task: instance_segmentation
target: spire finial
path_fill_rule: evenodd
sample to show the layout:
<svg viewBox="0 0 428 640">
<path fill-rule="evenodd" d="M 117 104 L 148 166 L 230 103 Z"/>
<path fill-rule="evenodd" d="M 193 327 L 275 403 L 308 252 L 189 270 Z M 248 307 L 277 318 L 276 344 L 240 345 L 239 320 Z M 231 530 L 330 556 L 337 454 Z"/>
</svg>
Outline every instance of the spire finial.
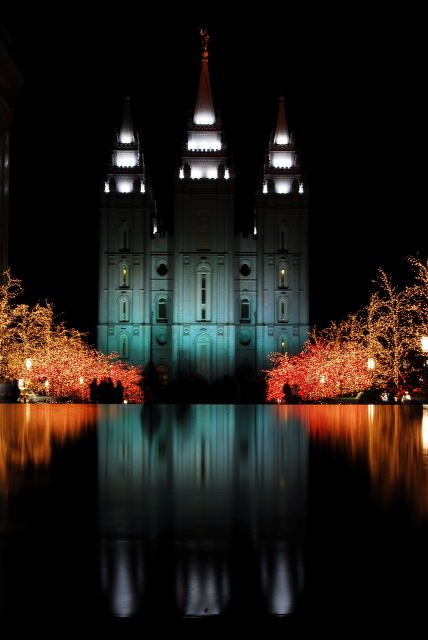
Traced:
<svg viewBox="0 0 428 640">
<path fill-rule="evenodd" d="M 202 54 L 203 57 L 206 58 L 208 57 L 208 46 L 209 40 L 210 38 L 207 30 L 203 28 L 200 28 L 200 33 L 203 51 Z"/>
</svg>

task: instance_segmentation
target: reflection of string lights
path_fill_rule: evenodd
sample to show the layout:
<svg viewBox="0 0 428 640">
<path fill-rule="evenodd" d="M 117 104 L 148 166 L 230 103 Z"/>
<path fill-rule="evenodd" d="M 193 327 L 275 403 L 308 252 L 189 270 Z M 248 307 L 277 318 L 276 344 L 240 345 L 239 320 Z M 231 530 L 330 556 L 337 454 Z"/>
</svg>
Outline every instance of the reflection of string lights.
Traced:
<svg viewBox="0 0 428 640">
<path fill-rule="evenodd" d="M 49 464 L 51 459 L 53 441 L 62 443 L 68 438 L 76 438 L 82 430 L 95 423 L 97 407 L 89 405 L 25 405 L 25 420 L 22 415 L 21 406 L 0 405 L 0 487 L 7 490 L 9 474 L 13 474 L 15 469 L 23 467 L 28 464 L 32 464 L 36 466 Z"/>
<path fill-rule="evenodd" d="M 422 445 L 425 455 L 428 459 L 428 406 L 424 406 L 423 409 L 422 421 L 421 436 Z"/>
<path fill-rule="evenodd" d="M 352 407 L 340 405 L 319 407 L 303 405 L 297 409 L 300 418 L 306 423 L 311 439 L 324 441 L 345 451 L 351 460 L 366 460 L 374 489 L 380 498 L 387 503 L 393 498 L 397 491 L 404 489 L 408 499 L 416 513 L 428 514 L 428 496 L 426 490 L 428 482 L 428 406 L 424 408 L 421 428 L 421 415 L 417 408 L 405 412 L 401 406 L 356 406 Z"/>
</svg>

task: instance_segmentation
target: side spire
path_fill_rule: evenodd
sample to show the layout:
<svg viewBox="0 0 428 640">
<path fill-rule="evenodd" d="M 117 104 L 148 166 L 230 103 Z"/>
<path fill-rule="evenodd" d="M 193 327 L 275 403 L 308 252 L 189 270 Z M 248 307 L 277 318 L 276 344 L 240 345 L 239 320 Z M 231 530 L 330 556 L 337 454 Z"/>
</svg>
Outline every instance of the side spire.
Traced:
<svg viewBox="0 0 428 640">
<path fill-rule="evenodd" d="M 302 194 L 304 190 L 301 176 L 300 167 L 293 138 L 288 129 L 285 112 L 284 102 L 284 98 L 280 96 L 279 101 L 276 127 L 271 136 L 264 169 L 264 175 L 262 191 L 265 194 L 294 194 L 298 193 Z"/>
<path fill-rule="evenodd" d="M 146 179 L 143 155 L 141 153 L 138 133 L 134 130 L 131 113 L 130 102 L 130 98 L 124 98 L 123 112 L 120 130 L 116 133 L 113 144 L 111 161 L 108 172 L 104 190 L 105 193 L 119 193 L 123 194 L 136 193 L 146 193 Z"/>
<path fill-rule="evenodd" d="M 283 145 L 288 144 L 290 139 L 287 125 L 285 111 L 284 102 L 284 98 L 282 95 L 279 99 L 278 110 L 277 123 L 275 132 L 274 137 L 274 143 L 278 145 Z"/>
<path fill-rule="evenodd" d="M 202 43 L 202 54 L 200 78 L 193 120 L 194 124 L 199 125 L 214 125 L 216 120 L 212 97 L 211 85 L 210 81 L 208 65 L 208 49 L 209 35 L 206 29 L 201 28 L 200 32 Z"/>
<path fill-rule="evenodd" d="M 135 142 L 135 139 L 131 114 L 130 105 L 130 98 L 126 97 L 124 100 L 122 122 L 119 134 L 119 142 L 123 144 L 130 144 Z"/>
</svg>

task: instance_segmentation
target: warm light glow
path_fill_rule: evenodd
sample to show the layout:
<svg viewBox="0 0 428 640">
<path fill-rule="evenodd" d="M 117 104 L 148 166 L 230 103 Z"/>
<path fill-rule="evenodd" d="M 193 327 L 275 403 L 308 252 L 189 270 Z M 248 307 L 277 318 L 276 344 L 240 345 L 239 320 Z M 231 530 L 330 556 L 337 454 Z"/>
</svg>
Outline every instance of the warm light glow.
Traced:
<svg viewBox="0 0 428 640">
<path fill-rule="evenodd" d="M 299 193 L 302 194 L 304 193 L 304 187 L 303 183 L 300 183 L 299 188 Z"/>
<path fill-rule="evenodd" d="M 284 145 L 289 143 L 289 137 L 287 133 L 285 132 L 281 132 L 276 134 L 274 139 L 274 143 L 280 145 Z"/>
<path fill-rule="evenodd" d="M 182 166 L 179 171 L 179 179 L 184 179 L 184 169 Z"/>
<path fill-rule="evenodd" d="M 197 113 L 195 113 L 194 118 L 194 124 L 199 125 L 211 125 L 215 124 L 215 116 L 213 112 L 211 110 L 207 111 L 203 111 L 202 109 L 198 109 Z"/>
<path fill-rule="evenodd" d="M 257 234 L 257 227 L 255 222 L 254 224 L 253 235 L 256 236 Z"/>
<path fill-rule="evenodd" d="M 371 357 L 369 357 L 367 361 L 367 368 L 370 370 L 374 370 L 376 365 L 375 359 Z"/>
<path fill-rule="evenodd" d="M 138 156 L 137 151 L 116 151 L 115 160 L 115 166 L 120 167 L 133 167 L 137 166 L 138 162 Z"/>
<path fill-rule="evenodd" d="M 23 389 L 25 385 L 24 386 L 24 381 L 23 379 L 19 379 L 18 382 L 18 386 L 21 391 Z"/>
<path fill-rule="evenodd" d="M 130 177 L 125 176 L 123 177 L 119 177 L 117 181 L 117 189 L 119 193 L 131 193 L 133 190 L 133 179 Z"/>
<path fill-rule="evenodd" d="M 422 446 L 425 453 L 428 453 L 428 406 L 424 406 L 423 408 L 422 423 L 421 434 Z"/>
<path fill-rule="evenodd" d="M 284 276 L 285 274 L 285 269 L 283 268 L 281 268 L 281 276 Z"/>
<path fill-rule="evenodd" d="M 156 234 L 158 230 L 157 224 L 155 221 L 153 224 L 153 232 L 154 236 Z"/>
<path fill-rule="evenodd" d="M 321 375 L 320 378 L 320 382 L 321 384 L 325 384 L 326 380 L 326 376 L 325 375 Z"/>
<path fill-rule="evenodd" d="M 104 191 L 105 193 L 109 193 L 110 191 L 109 183 L 106 181 L 104 185 Z"/>
<path fill-rule="evenodd" d="M 294 160 L 293 153 L 289 152 L 278 152 L 274 151 L 276 152 L 271 152 L 270 160 L 271 162 L 271 166 L 275 168 L 291 168 L 294 164 Z"/>
<path fill-rule="evenodd" d="M 189 151 L 216 151 L 221 150 L 222 147 L 220 133 L 215 131 L 211 132 L 199 131 L 189 132 L 187 147 Z"/>
<path fill-rule="evenodd" d="M 44 383 L 45 388 L 48 390 L 49 388 L 49 382 L 47 379 Z"/>
<path fill-rule="evenodd" d="M 145 185 L 143 181 L 141 181 L 140 186 L 140 193 L 145 193 Z"/>
<path fill-rule="evenodd" d="M 25 367 L 26 365 L 27 370 L 30 370 L 32 366 L 32 359 L 30 358 L 26 358 L 25 363 Z"/>
<path fill-rule="evenodd" d="M 263 194 L 267 194 L 268 192 L 268 187 L 266 182 L 264 183 L 263 184 Z"/>
<path fill-rule="evenodd" d="M 128 400 L 126 399 L 124 399 L 123 404 L 128 404 Z"/>
<path fill-rule="evenodd" d="M 120 143 L 125 144 L 129 144 L 135 141 L 132 133 L 133 132 L 125 130 L 121 130 L 119 138 Z"/>
<path fill-rule="evenodd" d="M 79 380 L 80 385 L 83 385 L 84 383 L 84 378 L 81 376 L 80 375 Z"/>
<path fill-rule="evenodd" d="M 422 336 L 421 339 L 421 347 L 423 352 L 428 352 L 428 336 Z"/>
<path fill-rule="evenodd" d="M 290 178 L 277 178 L 275 181 L 275 193 L 281 194 L 285 194 L 290 193 L 291 189 L 291 182 Z"/>
<path fill-rule="evenodd" d="M 226 167 L 224 176 L 225 180 L 228 180 L 230 177 L 230 173 L 228 167 L 227 169 Z"/>
</svg>

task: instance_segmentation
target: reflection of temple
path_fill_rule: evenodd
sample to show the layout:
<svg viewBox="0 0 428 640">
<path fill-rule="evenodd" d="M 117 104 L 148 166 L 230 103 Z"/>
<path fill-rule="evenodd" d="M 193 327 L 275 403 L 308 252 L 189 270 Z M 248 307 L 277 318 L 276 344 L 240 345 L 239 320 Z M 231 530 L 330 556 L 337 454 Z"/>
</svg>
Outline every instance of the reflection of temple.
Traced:
<svg viewBox="0 0 428 640">
<path fill-rule="evenodd" d="M 292 613 L 301 585 L 301 538 L 305 506 L 307 457 L 307 439 L 297 419 L 291 419 L 286 407 L 267 406 L 193 405 L 183 409 L 169 405 L 145 407 L 103 406 L 104 418 L 99 427 L 99 521 L 102 540 L 101 565 L 103 589 L 110 610 L 114 615 L 129 616 L 144 613 L 148 596 L 160 581 L 163 586 L 162 596 L 175 583 L 169 606 L 186 616 L 220 615 L 240 600 L 237 567 L 249 563 L 258 582 L 247 586 L 250 598 L 262 587 L 264 611 L 277 615 Z M 149 547 L 152 560 L 172 553 L 168 570 L 143 561 Z M 173 550 L 164 549 L 165 540 L 173 541 Z"/>
</svg>

